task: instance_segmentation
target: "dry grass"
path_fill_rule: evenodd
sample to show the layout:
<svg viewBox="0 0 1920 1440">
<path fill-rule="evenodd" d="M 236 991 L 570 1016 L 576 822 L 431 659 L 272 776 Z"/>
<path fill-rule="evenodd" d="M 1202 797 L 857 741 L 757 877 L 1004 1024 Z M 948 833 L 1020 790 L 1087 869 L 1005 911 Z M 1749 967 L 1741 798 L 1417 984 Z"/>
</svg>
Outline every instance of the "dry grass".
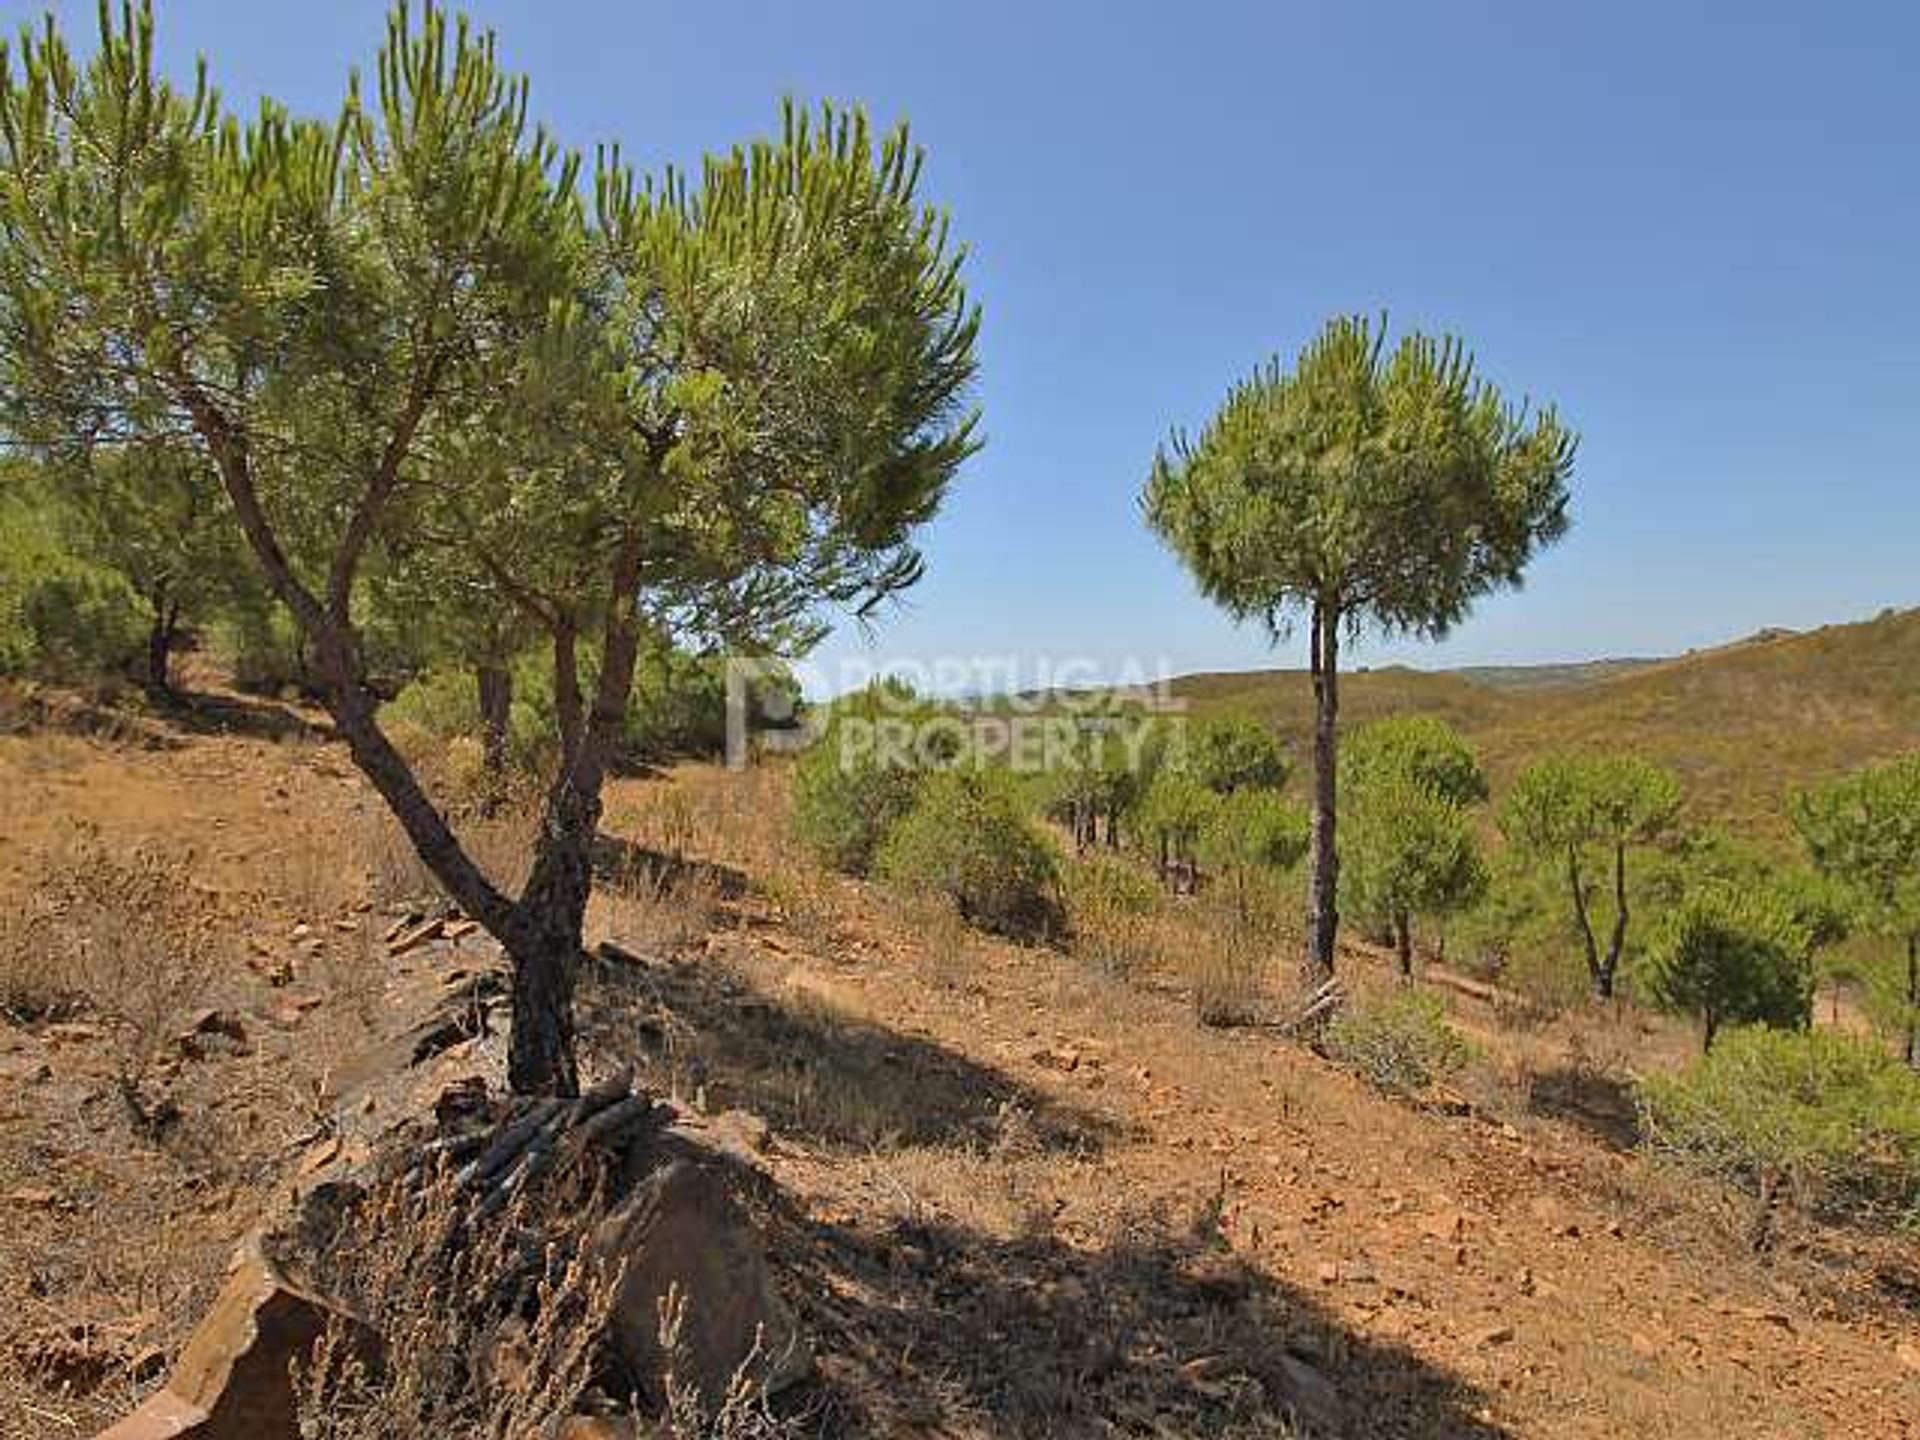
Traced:
<svg viewBox="0 0 1920 1440">
<path fill-rule="evenodd" d="M 128 1406 L 157 1379 L 167 1353 L 205 1303 L 233 1237 L 219 1218 L 240 1188 L 257 1180 L 258 1154 L 277 1139 L 280 1096 L 235 1056 L 244 1046 L 218 1025 L 189 1039 L 182 1035 L 199 1011 L 226 996 L 233 952 L 220 904 L 196 881 L 192 857 L 109 845 L 94 831 L 77 828 L 57 846 L 28 860 L 24 903 L 10 913 L 0 945 L 0 977 L 8 1010 L 53 1062 L 18 1092 L 23 1110 L 43 1116 L 36 1128 L 0 1127 L 0 1193 L 8 1196 L 8 1242 L 0 1257 L 0 1436 L 82 1433 Z"/>
<path fill-rule="evenodd" d="M 145 849 L 113 851 L 92 830 L 76 829 L 65 846 L 40 861 L 26 907 L 10 916 L 0 942 L 0 1006 L 19 1019 L 34 1020 L 83 1013 L 98 1017 L 112 1033 L 116 1083 L 145 1130 L 157 1130 L 163 1121 L 142 1091 L 150 1072 L 165 1051 L 177 1048 L 180 1030 L 213 993 L 216 978 L 231 953 L 219 930 L 219 914 L 211 896 L 196 881 L 191 859 Z"/>
<path fill-rule="evenodd" d="M 1181 974 L 1190 989 L 1196 1016 L 1206 1026 L 1233 1026 L 1269 1020 L 1284 1009 L 1297 984 L 1297 957 L 1301 953 L 1297 926 L 1276 910 L 1204 904 L 1188 917 L 1180 941 Z"/>
<path fill-rule="evenodd" d="M 548 1440 L 589 1394 L 600 1368 L 599 1351 L 618 1283 L 593 1261 L 588 1240 L 606 1212 L 598 1190 L 577 1178 L 485 1221 L 475 1220 L 444 1171 L 418 1186 L 395 1180 L 376 1188 L 302 1264 L 319 1292 L 339 1300 L 347 1312 L 329 1325 L 311 1363 L 298 1378 L 301 1433 L 310 1440 L 426 1440 L 451 1435 L 485 1436 L 490 1440 Z M 368 1328 L 380 1338 L 378 1363 L 369 1358 Z"/>
</svg>

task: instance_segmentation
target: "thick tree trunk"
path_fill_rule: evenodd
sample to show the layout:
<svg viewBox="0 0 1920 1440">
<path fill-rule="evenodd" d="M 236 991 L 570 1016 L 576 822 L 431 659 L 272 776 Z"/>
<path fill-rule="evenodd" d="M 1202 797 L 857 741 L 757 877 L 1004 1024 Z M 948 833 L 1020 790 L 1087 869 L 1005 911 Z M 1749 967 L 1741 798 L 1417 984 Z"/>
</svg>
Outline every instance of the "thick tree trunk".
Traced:
<svg viewBox="0 0 1920 1440">
<path fill-rule="evenodd" d="M 1310 668 L 1315 704 L 1315 721 L 1313 745 L 1314 797 L 1309 860 L 1309 945 L 1306 968 L 1307 983 L 1317 986 L 1333 976 L 1338 923 L 1337 894 L 1339 864 L 1336 838 L 1338 675 L 1338 612 L 1317 603 L 1312 618 Z"/>
<path fill-rule="evenodd" d="M 504 665 L 490 662 L 477 665 L 475 671 L 477 698 L 482 730 L 483 760 L 487 789 L 487 802 L 490 809 L 502 798 L 507 767 L 511 719 L 512 681 L 511 671 Z"/>
<path fill-rule="evenodd" d="M 592 884 L 592 847 L 601 811 L 597 777 L 590 790 L 579 786 L 565 769 L 549 794 L 541 835 L 528 884 L 514 908 L 514 919 L 505 942 L 514 969 L 513 1010 L 509 1052 L 509 1084 L 516 1093 L 570 1096 L 578 1093 L 578 1076 L 574 1054 L 573 995 L 583 943 L 584 916 Z"/>
<path fill-rule="evenodd" d="M 577 631 L 570 620 L 563 620 L 553 628 L 555 712 L 563 758 L 568 761 L 579 752 L 584 736 L 584 708 L 578 675 Z"/>
<path fill-rule="evenodd" d="M 1393 922 L 1396 952 L 1401 979 L 1409 984 L 1413 979 L 1413 956 L 1410 917 L 1402 910 L 1394 915 Z"/>
</svg>

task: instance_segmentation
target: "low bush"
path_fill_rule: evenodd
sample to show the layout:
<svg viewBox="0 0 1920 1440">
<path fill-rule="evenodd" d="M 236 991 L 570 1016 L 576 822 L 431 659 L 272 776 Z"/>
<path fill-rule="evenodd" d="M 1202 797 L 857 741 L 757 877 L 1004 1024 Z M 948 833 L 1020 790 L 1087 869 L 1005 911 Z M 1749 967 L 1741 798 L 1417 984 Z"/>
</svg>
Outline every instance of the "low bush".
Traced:
<svg viewBox="0 0 1920 1440">
<path fill-rule="evenodd" d="M 1415 1093 L 1458 1073 L 1473 1057 L 1472 1047 L 1448 1022 L 1439 1000 L 1421 993 L 1401 993 L 1377 1000 L 1357 1003 L 1344 1010 L 1328 1028 L 1321 1042 L 1325 1055 L 1353 1069 L 1381 1089 L 1396 1093 Z"/>
<path fill-rule="evenodd" d="M 120 680 L 135 668 L 143 652 L 146 623 L 139 601 L 119 576 L 76 558 L 63 547 L 52 521 L 18 498 L 10 498 L 0 506 L 0 673 L 69 683 Z"/>
<path fill-rule="evenodd" d="M 607 1217 L 604 1198 L 575 1179 L 530 1201 L 523 1195 L 502 1214 L 482 1219 L 457 1196 L 450 1174 L 434 1171 L 418 1190 L 401 1180 L 385 1181 L 340 1218 L 337 1231 L 298 1257 L 327 1293 L 353 1308 L 327 1325 L 310 1359 L 293 1369 L 300 1434 L 316 1440 L 418 1440 L 441 1435 L 486 1435 L 505 1440 L 532 1440 L 557 1434 L 597 1377 L 616 1288 L 589 1253 L 594 1227 Z M 378 1356 L 360 1329 L 368 1324 L 378 1336 Z"/>
<path fill-rule="evenodd" d="M 943 713 L 901 686 L 880 684 L 835 704 L 820 738 L 804 752 L 795 766 L 791 820 L 796 837 L 826 865 L 848 874 L 863 875 L 873 870 L 883 838 L 913 808 L 929 769 L 955 758 L 959 744 L 957 733 L 942 727 Z"/>
<path fill-rule="evenodd" d="M 1116 857 L 1094 856 L 1069 863 L 1063 874 L 1063 888 L 1073 951 L 1109 974 L 1122 977 L 1151 962 L 1158 954 L 1155 914 L 1162 904 L 1162 892 L 1151 876 L 1134 864 Z"/>
<path fill-rule="evenodd" d="M 1663 1008 L 1696 1017 L 1702 1026 L 1703 1048 L 1709 1050 L 1724 1026 L 1750 1024 L 1802 1029 L 1811 1023 L 1814 982 L 1810 935 L 1785 903 L 1764 891 L 1715 884 L 1698 888 L 1665 918 L 1634 987 Z"/>
<path fill-rule="evenodd" d="M 263 595 L 250 595 L 236 602 L 218 624 L 219 647 L 226 652 L 237 687 L 254 693 L 283 697 L 313 692 L 314 684 L 306 659 L 300 631 L 295 621 L 280 605 Z"/>
<path fill-rule="evenodd" d="M 1205 1026 L 1221 1028 L 1252 1024 L 1261 1019 L 1275 947 L 1270 932 L 1260 924 L 1227 912 L 1217 922 L 1186 936 L 1182 967 L 1191 991 L 1195 1017 Z"/>
<path fill-rule="evenodd" d="M 1728 1032 L 1714 1048 L 1676 1075 L 1649 1077 L 1638 1088 L 1643 1145 L 1658 1155 L 1762 1195 L 1777 1194 L 1782 1184 L 1803 1208 L 1830 1217 L 1920 1224 L 1920 1076 L 1877 1043 L 1830 1031 L 1786 1032 L 1757 1027 Z"/>
<path fill-rule="evenodd" d="M 1028 818 L 1013 780 L 1002 772 L 970 770 L 939 771 L 926 778 L 913 808 L 889 830 L 874 861 L 878 872 L 893 883 L 946 897 L 966 922 L 993 932 L 1028 938 L 1051 936 L 1061 930 L 1058 866 L 1053 846 Z"/>
</svg>

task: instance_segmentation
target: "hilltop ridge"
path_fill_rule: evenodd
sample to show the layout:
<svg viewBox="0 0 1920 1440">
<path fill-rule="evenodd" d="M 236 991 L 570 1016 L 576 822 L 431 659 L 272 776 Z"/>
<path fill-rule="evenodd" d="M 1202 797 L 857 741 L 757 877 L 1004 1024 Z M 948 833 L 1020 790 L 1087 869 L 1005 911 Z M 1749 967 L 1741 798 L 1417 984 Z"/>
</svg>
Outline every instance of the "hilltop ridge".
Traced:
<svg viewBox="0 0 1920 1440">
<path fill-rule="evenodd" d="M 1678 771 L 1689 791 L 1689 808 L 1701 819 L 1721 821 L 1758 839 L 1782 835 L 1778 801 L 1789 788 L 1920 746 L 1920 608 L 1799 632 L 1767 629 L 1724 645 L 1661 660 L 1608 660 L 1538 667 L 1482 667 L 1429 671 L 1392 665 L 1342 676 L 1343 722 L 1353 725 L 1404 709 L 1436 714 L 1465 731 L 1480 749 L 1497 786 L 1540 752 L 1577 747 L 1633 748 Z M 1171 694 L 1200 710 L 1243 708 L 1273 723 L 1296 748 L 1305 744 L 1311 720 L 1311 686 L 1303 669 L 1185 675 L 1170 682 Z"/>
</svg>

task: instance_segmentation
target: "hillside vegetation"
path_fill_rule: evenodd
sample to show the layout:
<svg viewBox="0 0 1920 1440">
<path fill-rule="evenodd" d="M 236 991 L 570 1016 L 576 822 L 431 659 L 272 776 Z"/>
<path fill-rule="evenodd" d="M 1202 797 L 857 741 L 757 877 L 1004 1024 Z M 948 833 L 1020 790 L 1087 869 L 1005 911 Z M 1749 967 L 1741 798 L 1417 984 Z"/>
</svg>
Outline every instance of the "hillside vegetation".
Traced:
<svg viewBox="0 0 1920 1440">
<path fill-rule="evenodd" d="M 1437 715 L 1471 736 L 1497 789 L 1531 758 L 1547 751 L 1595 747 L 1638 752 L 1674 770 L 1684 782 L 1689 820 L 1721 823 L 1747 839 L 1784 845 L 1789 837 L 1781 799 L 1791 789 L 1920 744 L 1920 609 L 1907 609 L 1867 621 L 1745 641 L 1578 684 L 1524 688 L 1483 684 L 1460 674 L 1388 667 L 1350 675 L 1343 682 L 1344 715 L 1355 725 L 1403 710 Z M 1271 722 L 1296 754 L 1310 739 L 1312 708 L 1308 677 L 1300 670 L 1192 675 L 1172 682 L 1172 693 L 1201 712 L 1244 709 Z"/>
</svg>

